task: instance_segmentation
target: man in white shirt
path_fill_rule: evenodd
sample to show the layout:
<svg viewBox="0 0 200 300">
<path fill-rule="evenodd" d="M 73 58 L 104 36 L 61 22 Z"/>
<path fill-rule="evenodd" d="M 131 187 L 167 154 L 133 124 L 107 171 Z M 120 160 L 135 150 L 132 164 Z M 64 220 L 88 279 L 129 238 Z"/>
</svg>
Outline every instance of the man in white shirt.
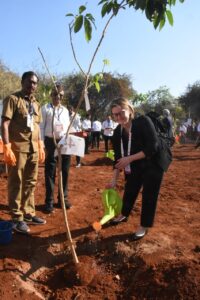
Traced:
<svg viewBox="0 0 200 300">
<path fill-rule="evenodd" d="M 99 147 L 100 139 L 101 131 L 102 127 L 101 122 L 96 119 L 95 120 L 92 124 L 92 148 L 96 147 L 99 151 Z"/>
<path fill-rule="evenodd" d="M 70 132 L 74 133 L 75 132 L 81 132 L 82 130 L 81 116 L 77 113 L 71 125 Z M 70 105 L 71 106 L 68 106 L 69 113 L 70 117 L 70 121 L 71 121 L 75 113 L 74 111 L 74 107 Z M 77 168 L 81 167 L 81 158 L 80 156 L 76 156 L 76 166 Z"/>
<path fill-rule="evenodd" d="M 185 124 L 181 124 L 179 128 L 180 143 L 183 144 L 187 143 L 186 142 L 186 140 L 187 128 Z"/>
<path fill-rule="evenodd" d="M 66 134 L 69 124 L 69 112 L 61 103 L 64 93 L 63 88 L 61 84 L 57 84 L 57 92 L 54 87 L 51 94 L 52 102 L 45 104 L 42 108 L 42 113 L 43 121 L 40 127 L 41 131 L 41 135 L 44 140 L 45 148 L 46 152 L 45 167 L 45 185 L 46 189 L 45 206 L 45 211 L 49 213 L 53 211 L 54 199 L 54 189 L 56 173 L 56 168 L 57 160 L 54 154 L 56 148 L 54 143 L 53 134 L 54 133 L 57 144 L 61 138 Z M 68 178 L 70 163 L 70 155 L 62 155 L 62 177 L 63 191 L 66 208 L 69 209 L 71 205 L 67 198 L 68 196 Z M 58 192 L 58 207 L 61 207 L 61 201 L 59 191 Z M 54 113 L 54 119 L 53 116 L 53 111 Z"/>
<path fill-rule="evenodd" d="M 84 130 L 87 134 L 87 136 L 85 138 L 85 154 L 89 154 L 89 148 L 91 136 L 91 116 L 88 114 L 87 114 L 85 119 L 82 122 L 82 126 L 83 132 Z"/>
<path fill-rule="evenodd" d="M 112 120 L 110 115 L 108 115 L 106 120 L 102 123 L 103 135 L 105 143 L 105 152 L 108 152 L 109 148 L 108 145 L 109 141 L 112 142 L 112 138 L 115 127 L 116 127 L 114 122 Z"/>
</svg>

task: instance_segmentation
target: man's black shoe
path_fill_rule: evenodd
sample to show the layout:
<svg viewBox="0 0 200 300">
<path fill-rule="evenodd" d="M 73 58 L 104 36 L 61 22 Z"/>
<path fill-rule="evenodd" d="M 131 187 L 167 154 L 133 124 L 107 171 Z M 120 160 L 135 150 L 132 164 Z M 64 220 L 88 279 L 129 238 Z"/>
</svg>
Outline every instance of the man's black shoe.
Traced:
<svg viewBox="0 0 200 300">
<path fill-rule="evenodd" d="M 35 216 L 26 215 L 25 217 L 24 215 L 24 221 L 28 223 L 28 224 L 37 225 L 42 225 L 46 224 L 46 220 L 43 219 L 39 217 Z"/>
<path fill-rule="evenodd" d="M 30 232 L 30 228 L 27 226 L 26 222 L 22 221 L 14 221 L 13 224 L 13 230 L 14 230 L 20 233 L 27 234 Z"/>
<path fill-rule="evenodd" d="M 53 207 L 51 206 L 46 205 L 44 209 L 44 212 L 48 214 L 52 213 L 53 211 Z"/>
<path fill-rule="evenodd" d="M 72 206 L 72 205 L 69 201 L 65 201 L 65 205 L 66 209 L 70 209 Z M 58 208 L 62 208 L 61 202 L 57 202 L 59 203 L 55 206 Z"/>
<path fill-rule="evenodd" d="M 44 210 L 45 213 L 52 213 L 54 209 L 53 206 L 54 205 L 50 205 L 46 204 Z"/>
</svg>

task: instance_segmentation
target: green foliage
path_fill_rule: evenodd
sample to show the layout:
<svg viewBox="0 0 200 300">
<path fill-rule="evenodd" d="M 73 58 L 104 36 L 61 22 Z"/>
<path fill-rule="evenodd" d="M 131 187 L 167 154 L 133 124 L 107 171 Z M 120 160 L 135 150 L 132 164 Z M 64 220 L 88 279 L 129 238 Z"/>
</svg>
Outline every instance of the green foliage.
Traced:
<svg viewBox="0 0 200 300">
<path fill-rule="evenodd" d="M 112 14 L 113 16 L 117 16 L 120 10 L 129 8 L 130 9 L 140 10 L 145 13 L 146 18 L 151 22 L 152 22 L 155 29 L 159 28 L 160 31 L 164 27 L 166 18 L 171 26 L 172 26 L 174 22 L 173 20 L 173 16 L 171 12 L 171 6 L 175 6 L 178 1 L 183 4 L 184 0 L 120 0 L 122 1 L 114 0 L 101 0 L 98 4 L 101 8 L 101 14 L 102 18 L 108 15 Z M 82 5 L 78 8 L 78 13 L 79 14 L 75 15 L 71 13 L 66 14 L 67 17 L 74 17 L 71 27 L 74 28 L 75 33 L 79 32 L 84 23 L 84 29 L 86 41 L 89 42 L 92 37 L 92 24 L 95 28 L 95 20 L 92 14 L 88 13 L 84 15 L 82 14 L 86 12 L 86 6 Z"/>
<path fill-rule="evenodd" d="M 95 28 L 95 20 L 91 13 L 85 13 L 87 14 L 83 15 L 83 11 L 84 13 L 86 9 L 86 6 L 81 5 L 78 10 L 78 14 L 76 15 L 75 15 L 71 13 L 66 14 L 67 17 L 73 17 L 73 20 L 70 26 L 71 30 L 73 27 L 74 33 L 75 33 L 79 32 L 83 26 L 84 25 L 85 38 L 88 43 L 91 40 L 92 36 L 92 24 Z"/>
<path fill-rule="evenodd" d="M 103 61 L 104 67 L 106 65 L 110 65 L 110 61 L 108 59 L 104 59 Z"/>
<path fill-rule="evenodd" d="M 19 75 L 13 72 L 0 60 L 0 99 L 3 99 L 8 95 L 21 89 L 21 79 Z"/>
<path fill-rule="evenodd" d="M 171 95 L 168 88 L 164 86 L 157 89 L 149 92 L 146 94 L 141 94 L 137 95 L 134 103 L 139 104 L 140 104 L 137 108 L 137 110 L 143 113 L 146 113 L 150 111 L 155 111 L 159 114 L 162 114 L 163 109 L 165 108 L 169 109 L 174 116 L 176 116 L 175 111 L 176 111 L 177 103 L 176 99 Z"/>
<path fill-rule="evenodd" d="M 161 30 L 165 23 L 166 17 L 170 25 L 173 25 L 173 17 L 170 8 L 175 5 L 177 1 L 175 0 L 168 0 L 170 1 L 164 0 L 126 0 L 122 1 L 112 0 L 102 0 L 97 4 L 102 6 L 101 9 L 101 14 L 103 18 L 106 14 L 114 13 L 112 14 L 117 15 L 120 9 L 125 9 L 126 7 L 133 8 L 136 10 L 140 10 L 145 13 L 146 18 L 151 22 L 153 23 L 155 30 L 159 25 L 159 30 L 160 28 Z M 179 0 L 180 4 L 184 2 L 184 0 Z"/>
<path fill-rule="evenodd" d="M 104 80 L 103 79 L 103 73 L 98 73 L 94 75 L 91 80 L 90 87 L 93 85 L 95 86 L 98 93 L 99 93 L 101 88 L 100 85 L 100 81 Z"/>
<path fill-rule="evenodd" d="M 129 98 L 127 99 L 132 99 L 136 93 L 133 88 L 131 81 L 130 76 L 123 74 L 124 75 L 105 73 L 99 73 L 89 77 L 91 83 L 88 89 L 88 93 L 90 101 L 91 107 L 91 114 L 96 116 L 101 119 L 105 117 L 109 109 L 109 105 L 112 100 L 120 95 Z M 77 74 L 72 74 L 63 78 L 64 86 L 66 91 L 66 95 L 68 103 L 76 107 L 82 91 L 84 84 L 84 76 L 79 73 Z M 85 108 L 84 102 L 81 108 Z"/>
<path fill-rule="evenodd" d="M 140 93 L 140 94 L 135 95 L 135 97 L 132 101 L 133 105 L 140 105 L 147 102 L 147 94 Z"/>
<path fill-rule="evenodd" d="M 74 26 L 74 32 L 77 33 L 81 28 L 83 24 L 83 16 L 81 15 L 77 16 L 76 15 Z"/>
<path fill-rule="evenodd" d="M 166 13 L 167 18 L 170 25 L 172 26 L 173 24 L 173 16 L 170 10 L 167 10 Z"/>
<path fill-rule="evenodd" d="M 89 19 L 85 18 L 84 21 L 85 36 L 87 42 L 89 42 L 91 40 L 92 34 L 92 30 L 91 21 L 90 23 Z"/>
<path fill-rule="evenodd" d="M 188 86 L 185 93 L 178 99 L 179 104 L 180 104 L 188 116 L 191 116 L 189 117 L 200 119 L 200 81 L 198 81 L 193 84 L 194 85 L 188 85 Z"/>
</svg>

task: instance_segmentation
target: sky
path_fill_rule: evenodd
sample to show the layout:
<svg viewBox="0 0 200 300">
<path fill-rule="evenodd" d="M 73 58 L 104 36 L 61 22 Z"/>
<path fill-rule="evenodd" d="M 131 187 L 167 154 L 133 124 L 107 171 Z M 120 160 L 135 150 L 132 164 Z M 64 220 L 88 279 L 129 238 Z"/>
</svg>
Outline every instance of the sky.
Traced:
<svg viewBox="0 0 200 300">
<path fill-rule="evenodd" d="M 187 86 L 193 84 L 200 79 L 200 40 L 199 36 L 200 24 L 200 0 L 187 0 L 182 4 L 177 0 L 176 6 L 172 8 L 174 20 L 174 25 L 170 26 L 167 21 L 164 28 L 160 31 L 154 29 L 152 24 L 148 21 L 143 13 L 130 9 L 124 10 L 115 18 L 111 22 L 95 59 L 91 72 L 94 74 L 102 70 L 104 59 L 108 59 L 111 64 L 104 69 L 108 72 L 130 75 L 135 90 L 139 93 L 146 93 L 157 89 L 162 86 L 166 86 L 174 97 L 178 97 L 186 91 Z M 46 72 L 38 47 L 42 50 L 50 71 L 53 75 L 57 76 L 79 71 L 72 54 L 70 43 L 68 25 L 71 20 L 66 14 L 71 13 L 76 14 L 79 6 L 87 3 L 87 11 L 93 14 L 96 20 L 97 29 L 93 31 L 92 42 L 86 43 L 83 31 L 72 36 L 77 57 L 83 69 L 87 71 L 93 54 L 99 41 L 106 19 L 102 19 L 98 5 L 99 0 L 36 0 L 32 1 L 24 0 L 0 0 L 0 60 L 13 71 L 20 75 L 27 70 Z"/>
</svg>

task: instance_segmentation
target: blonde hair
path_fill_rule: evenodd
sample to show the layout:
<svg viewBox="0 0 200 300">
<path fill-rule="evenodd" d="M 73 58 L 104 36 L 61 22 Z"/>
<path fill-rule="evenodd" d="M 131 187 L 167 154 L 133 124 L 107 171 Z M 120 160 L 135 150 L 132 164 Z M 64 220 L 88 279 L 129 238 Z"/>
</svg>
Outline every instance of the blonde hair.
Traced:
<svg viewBox="0 0 200 300">
<path fill-rule="evenodd" d="M 130 118 L 133 119 L 134 117 L 134 109 L 132 105 L 129 100 L 123 97 L 120 97 L 112 101 L 110 108 L 112 111 L 112 107 L 113 108 L 117 106 L 119 106 L 125 109 L 128 108 L 129 108 L 130 112 Z"/>
</svg>

